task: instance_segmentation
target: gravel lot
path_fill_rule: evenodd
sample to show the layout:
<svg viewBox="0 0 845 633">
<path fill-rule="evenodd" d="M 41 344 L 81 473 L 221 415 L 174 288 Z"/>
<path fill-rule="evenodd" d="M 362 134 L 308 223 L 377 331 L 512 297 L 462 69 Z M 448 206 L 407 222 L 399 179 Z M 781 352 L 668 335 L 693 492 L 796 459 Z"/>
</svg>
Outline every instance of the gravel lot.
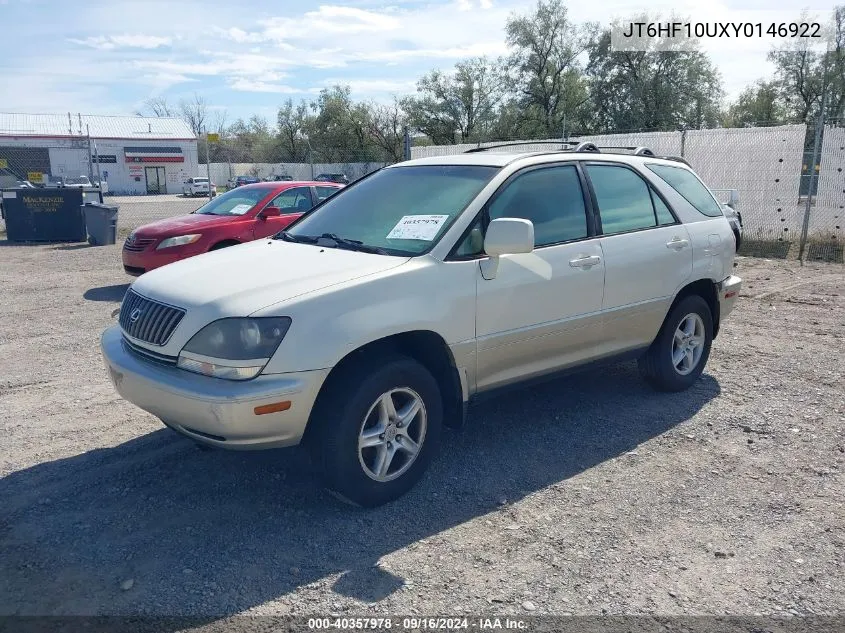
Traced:
<svg viewBox="0 0 845 633">
<path fill-rule="evenodd" d="M 180 194 L 164 194 L 162 195 L 127 196 L 106 196 L 103 201 L 108 204 L 115 204 L 119 206 L 118 225 L 119 240 L 123 239 L 133 230 L 144 224 L 167 218 L 190 213 L 207 202 L 207 198 L 199 197 L 186 197 Z M 0 239 L 5 237 L 6 228 L 4 220 L 0 219 Z"/>
<path fill-rule="evenodd" d="M 152 196 L 109 196 L 105 198 L 106 203 L 119 205 L 118 220 L 118 228 L 120 237 L 124 237 L 132 230 L 142 225 L 166 218 L 190 213 L 207 202 L 207 198 L 199 197 L 185 197 L 180 194 L 165 194 Z"/>
<path fill-rule="evenodd" d="M 442 454 L 418 488 L 397 503 L 371 511 L 346 508 L 320 489 L 305 456 L 298 449 L 253 453 L 203 452 L 116 396 L 101 364 L 97 343 L 130 280 L 121 273 L 118 247 L 14 246 L 0 241 L 0 426 L 0 614 L 403 614 L 781 614 L 841 614 L 845 608 L 845 339 L 845 270 L 842 266 L 740 259 L 737 271 L 746 279 L 741 302 L 716 341 L 707 372 L 694 388 L 683 394 L 656 394 L 643 385 L 632 363 L 562 379 L 473 406 L 467 430 L 447 433 Z"/>
</svg>

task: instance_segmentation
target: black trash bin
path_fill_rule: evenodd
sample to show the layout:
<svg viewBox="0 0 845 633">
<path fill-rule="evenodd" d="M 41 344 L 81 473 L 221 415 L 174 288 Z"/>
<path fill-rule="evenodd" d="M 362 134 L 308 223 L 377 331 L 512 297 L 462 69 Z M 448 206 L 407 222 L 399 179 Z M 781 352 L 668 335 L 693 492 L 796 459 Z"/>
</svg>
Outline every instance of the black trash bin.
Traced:
<svg viewBox="0 0 845 633">
<path fill-rule="evenodd" d="M 119 206 L 95 202 L 88 202 L 82 205 L 82 207 L 84 213 L 89 245 L 112 245 L 116 243 L 117 239 L 117 226 Z"/>
<path fill-rule="evenodd" d="M 86 237 L 85 220 L 80 206 L 83 201 L 83 191 L 75 188 L 52 188 L 22 189 L 7 189 L 2 192 L 3 212 L 9 241 L 36 242 L 84 241 Z"/>
</svg>

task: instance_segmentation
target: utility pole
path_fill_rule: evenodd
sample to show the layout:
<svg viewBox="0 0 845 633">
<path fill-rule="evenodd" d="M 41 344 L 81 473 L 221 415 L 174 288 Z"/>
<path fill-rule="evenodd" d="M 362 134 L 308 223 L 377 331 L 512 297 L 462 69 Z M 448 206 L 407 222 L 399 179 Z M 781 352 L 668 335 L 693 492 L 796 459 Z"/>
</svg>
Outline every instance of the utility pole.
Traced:
<svg viewBox="0 0 845 633">
<path fill-rule="evenodd" d="M 408 126 L 403 127 L 403 160 L 410 160 L 412 152 L 411 149 L 411 143 L 410 130 Z"/>
<path fill-rule="evenodd" d="M 310 140 L 307 135 L 305 138 L 306 142 L 308 145 L 309 151 L 310 177 L 313 182 L 315 176 L 314 171 L 314 164 L 313 149 L 311 145 Z"/>
<path fill-rule="evenodd" d="M 818 186 L 819 174 L 816 170 L 816 165 L 819 164 L 822 138 L 828 94 L 829 43 L 825 55 L 825 64 L 822 89 L 822 96 L 821 107 L 817 118 L 813 149 L 812 161 L 810 165 L 809 185 L 806 202 L 799 247 L 799 263 L 803 266 L 805 251 L 808 235 L 810 217 L 814 187 L 814 178 L 816 190 Z"/>
<path fill-rule="evenodd" d="M 212 188 L 212 180 L 210 170 L 210 157 L 209 146 L 211 141 L 210 138 L 210 134 L 206 126 L 206 160 L 208 183 L 208 197 L 211 201 L 213 197 Z"/>
<path fill-rule="evenodd" d="M 87 145 L 88 165 L 88 174 L 89 180 L 93 181 L 94 177 L 93 173 L 92 160 L 91 140 L 90 133 L 90 126 L 86 124 Z"/>
<path fill-rule="evenodd" d="M 94 161 L 96 166 L 98 187 L 102 190 L 102 186 L 101 169 L 99 157 L 97 147 L 95 142 L 94 144 Z"/>
</svg>

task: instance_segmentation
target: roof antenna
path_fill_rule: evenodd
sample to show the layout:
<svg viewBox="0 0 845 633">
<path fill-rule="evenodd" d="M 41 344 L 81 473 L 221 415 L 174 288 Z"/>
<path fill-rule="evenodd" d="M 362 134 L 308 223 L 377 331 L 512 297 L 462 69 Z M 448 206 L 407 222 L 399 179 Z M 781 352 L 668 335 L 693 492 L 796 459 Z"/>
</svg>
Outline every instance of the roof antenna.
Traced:
<svg viewBox="0 0 845 633">
<path fill-rule="evenodd" d="M 78 113 L 79 131 L 79 135 L 81 136 L 83 135 L 82 126 L 81 113 Z"/>
<path fill-rule="evenodd" d="M 68 121 L 69 125 L 68 129 L 69 135 L 73 136 L 72 121 L 72 117 L 70 112 L 68 112 Z"/>
<path fill-rule="evenodd" d="M 152 133 L 151 127 L 151 123 L 148 122 L 148 133 Z"/>
</svg>

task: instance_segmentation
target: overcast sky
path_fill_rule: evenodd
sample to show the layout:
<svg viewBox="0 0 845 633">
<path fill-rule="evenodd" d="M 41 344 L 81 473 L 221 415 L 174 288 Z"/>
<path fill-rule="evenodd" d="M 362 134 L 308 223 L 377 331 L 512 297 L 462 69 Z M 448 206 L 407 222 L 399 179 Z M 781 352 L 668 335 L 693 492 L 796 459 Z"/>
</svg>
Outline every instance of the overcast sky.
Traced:
<svg viewBox="0 0 845 633">
<path fill-rule="evenodd" d="M 130 0 L 0 0 L 0 21 L 4 26 L 0 41 L 0 110 L 22 112 L 79 112 L 93 114 L 133 114 L 149 97 L 164 96 L 174 103 L 197 92 L 216 108 L 226 109 L 229 121 L 255 113 L 273 118 L 278 105 L 287 98 L 311 98 L 322 88 L 337 83 L 350 84 L 355 98 L 382 100 L 414 91 L 416 78 L 433 67 L 450 68 L 458 60 L 472 56 L 505 54 L 504 25 L 511 12 L 527 12 L 535 5 L 534 0 L 247 0 Z M 796 21 L 804 8 L 822 17 L 832 4 L 814 0 L 799 3 L 782 0 L 747 0 L 713 4 L 694 0 L 656 0 L 649 3 L 650 11 L 668 16 L 671 11 L 692 21 L 777 19 Z M 772 72 L 765 56 L 773 41 L 756 39 L 739 42 L 707 41 L 705 47 L 721 71 L 728 96 L 734 96 L 747 84 Z M 569 2 L 573 21 L 593 20 L 607 26 L 614 17 L 631 17 L 643 8 L 643 0 L 611 0 L 604 2 Z"/>
</svg>

